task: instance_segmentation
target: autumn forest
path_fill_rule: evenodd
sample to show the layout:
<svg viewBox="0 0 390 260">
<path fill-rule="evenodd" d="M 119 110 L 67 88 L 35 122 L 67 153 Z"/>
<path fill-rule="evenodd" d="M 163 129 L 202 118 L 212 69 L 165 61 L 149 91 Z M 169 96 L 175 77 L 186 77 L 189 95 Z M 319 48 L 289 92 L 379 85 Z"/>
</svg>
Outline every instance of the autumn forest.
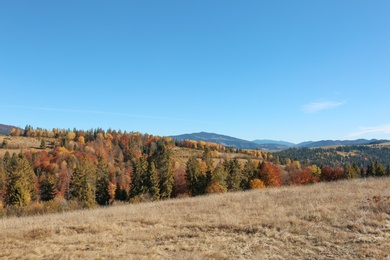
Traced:
<svg viewBox="0 0 390 260">
<path fill-rule="evenodd" d="M 0 176 L 1 206 L 0 215 L 4 216 L 37 214 L 66 211 L 83 208 L 91 208 L 119 203 L 136 203 L 169 199 L 174 197 L 195 196 L 211 193 L 220 193 L 289 185 L 304 185 L 308 184 L 358 178 L 390 176 L 390 161 L 370 159 L 365 161 L 341 160 L 348 156 L 342 156 L 337 160 L 311 160 L 294 150 L 276 153 L 256 150 L 240 150 L 202 141 L 176 141 L 169 137 L 162 137 L 134 132 L 125 132 L 113 130 L 94 129 L 86 131 L 74 129 L 56 129 L 48 130 L 27 126 L 24 130 L 13 128 L 10 136 L 2 136 L 1 149 L 5 151 L 0 161 Z M 39 143 L 39 147 L 19 150 L 11 145 L 12 138 L 34 139 Z M 383 148 L 383 154 L 388 154 L 388 148 Z M 310 151 L 306 149 L 299 152 L 306 154 Z M 330 151 L 322 149 L 323 155 Z M 364 148 L 354 147 L 359 150 Z"/>
</svg>

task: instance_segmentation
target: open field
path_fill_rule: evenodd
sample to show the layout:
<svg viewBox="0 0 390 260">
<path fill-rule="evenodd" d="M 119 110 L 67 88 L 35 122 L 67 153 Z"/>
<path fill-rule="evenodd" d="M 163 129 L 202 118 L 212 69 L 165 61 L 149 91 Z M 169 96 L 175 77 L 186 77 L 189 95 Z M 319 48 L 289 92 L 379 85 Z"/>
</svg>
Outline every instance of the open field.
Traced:
<svg viewBox="0 0 390 260">
<path fill-rule="evenodd" d="M 0 158 L 2 158 L 7 151 L 11 154 L 15 152 L 15 153 L 19 153 L 20 151 L 24 152 L 32 150 L 37 150 L 41 149 L 40 146 L 41 142 L 39 138 L 26 137 L 18 136 L 17 137 L 11 136 L 0 135 Z M 44 138 L 47 143 L 52 142 L 54 142 L 54 138 Z M 6 143 L 5 147 L 2 146 L 4 139 Z"/>
<path fill-rule="evenodd" d="M 309 186 L 277 188 L 246 192 L 181 199 L 152 203 L 112 206 L 112 207 L 58 214 L 20 218 L 0 219 L 0 258 L 56 259 L 92 258 L 135 259 L 300 259 L 357 259 L 366 258 L 381 259 L 390 258 L 390 178 L 376 179 L 345 181 L 334 183 L 321 183 Z"/>
</svg>

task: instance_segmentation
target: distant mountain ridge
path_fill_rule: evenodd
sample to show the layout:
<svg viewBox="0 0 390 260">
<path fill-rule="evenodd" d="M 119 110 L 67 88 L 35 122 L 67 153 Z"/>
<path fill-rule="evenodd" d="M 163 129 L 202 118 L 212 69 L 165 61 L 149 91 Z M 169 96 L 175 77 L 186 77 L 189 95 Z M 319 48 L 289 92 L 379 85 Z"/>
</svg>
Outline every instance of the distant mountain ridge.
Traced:
<svg viewBox="0 0 390 260">
<path fill-rule="evenodd" d="M 284 141 L 266 140 L 268 139 L 250 141 L 237 138 L 225 135 L 218 134 L 214 133 L 200 132 L 199 133 L 183 134 L 182 135 L 170 136 L 170 137 L 179 141 L 186 140 L 190 140 L 210 142 L 216 143 L 228 147 L 243 149 L 275 150 L 283 150 L 295 147 L 298 148 L 312 148 L 316 147 L 339 146 L 362 145 L 376 143 L 389 142 L 389 140 L 381 140 L 373 139 L 369 140 L 365 139 L 349 140 L 332 140 L 310 141 L 300 143 L 296 144 L 289 142 Z"/>
<path fill-rule="evenodd" d="M 296 146 L 296 144 L 289 142 L 284 141 L 280 141 L 264 139 L 258 140 L 260 139 L 256 139 L 256 140 L 251 141 L 258 144 L 272 144 L 286 146 Z"/>
<path fill-rule="evenodd" d="M 314 141 L 316 142 L 311 141 L 300 143 L 295 146 L 301 148 L 305 148 L 324 147 L 329 146 L 343 146 L 360 145 L 364 145 L 374 143 L 378 143 L 389 142 L 389 140 L 381 140 L 373 139 L 369 140 L 365 139 L 359 139 L 355 140 L 328 140 Z"/>
<path fill-rule="evenodd" d="M 179 141 L 188 140 L 211 142 L 223 145 L 223 146 L 236 148 L 247 149 L 264 149 L 261 145 L 245 140 L 220 134 L 203 132 L 198 132 L 200 133 L 185 134 L 173 136 L 170 136 L 170 137 Z"/>
<path fill-rule="evenodd" d="M 10 125 L 0 124 L 0 134 L 7 135 L 9 135 L 10 134 L 12 129 L 14 128 L 18 128 L 18 127 Z"/>
</svg>

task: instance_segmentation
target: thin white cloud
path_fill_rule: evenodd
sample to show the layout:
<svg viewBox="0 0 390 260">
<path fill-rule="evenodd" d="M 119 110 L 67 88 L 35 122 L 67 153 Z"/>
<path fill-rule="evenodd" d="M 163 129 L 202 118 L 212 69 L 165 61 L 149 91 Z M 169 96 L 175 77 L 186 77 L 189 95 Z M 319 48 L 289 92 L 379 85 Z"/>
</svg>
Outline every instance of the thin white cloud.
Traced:
<svg viewBox="0 0 390 260">
<path fill-rule="evenodd" d="M 348 134 L 348 137 L 357 137 L 362 136 L 368 134 L 390 134 L 390 124 L 386 124 L 384 125 L 377 126 L 371 127 L 360 127 L 358 131 L 354 132 Z"/>
<path fill-rule="evenodd" d="M 340 102 L 330 101 L 326 101 L 324 102 L 314 102 L 307 104 L 303 106 L 303 111 L 306 113 L 316 113 L 322 110 L 324 110 L 338 107 L 343 105 L 347 102 L 344 101 Z"/>
<path fill-rule="evenodd" d="M 40 107 L 20 106 L 14 105 L 16 106 L 0 105 L 2 107 L 14 108 L 27 109 L 39 110 L 59 112 L 76 113 L 94 114 L 101 115 L 108 115 L 117 116 L 130 117 L 137 118 L 150 119 L 165 120 L 178 121 L 189 122 L 206 123 L 210 123 L 212 122 L 207 122 L 195 120 L 181 118 L 163 117 L 157 116 L 141 115 L 133 114 L 121 113 L 111 112 L 99 111 L 87 110 L 65 109 L 60 108 Z"/>
</svg>

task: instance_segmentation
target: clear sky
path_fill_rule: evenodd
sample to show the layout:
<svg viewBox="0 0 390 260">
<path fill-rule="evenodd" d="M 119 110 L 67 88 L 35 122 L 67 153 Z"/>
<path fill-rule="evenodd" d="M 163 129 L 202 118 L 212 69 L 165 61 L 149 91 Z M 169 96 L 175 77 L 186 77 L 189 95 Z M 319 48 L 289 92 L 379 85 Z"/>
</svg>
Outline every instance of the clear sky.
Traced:
<svg viewBox="0 0 390 260">
<path fill-rule="evenodd" d="M 90 129 L 100 127 L 160 135 L 173 135 L 203 131 L 224 134 L 248 140 L 269 139 L 296 142 L 325 139 L 390 138 L 390 1 L 386 0 L 322 0 L 230 1 L 226 0 L 164 1 L 157 0 L 95 1 L 12 1 L 0 0 L 0 123 L 24 127 L 27 123 L 34 127 Z"/>
</svg>

